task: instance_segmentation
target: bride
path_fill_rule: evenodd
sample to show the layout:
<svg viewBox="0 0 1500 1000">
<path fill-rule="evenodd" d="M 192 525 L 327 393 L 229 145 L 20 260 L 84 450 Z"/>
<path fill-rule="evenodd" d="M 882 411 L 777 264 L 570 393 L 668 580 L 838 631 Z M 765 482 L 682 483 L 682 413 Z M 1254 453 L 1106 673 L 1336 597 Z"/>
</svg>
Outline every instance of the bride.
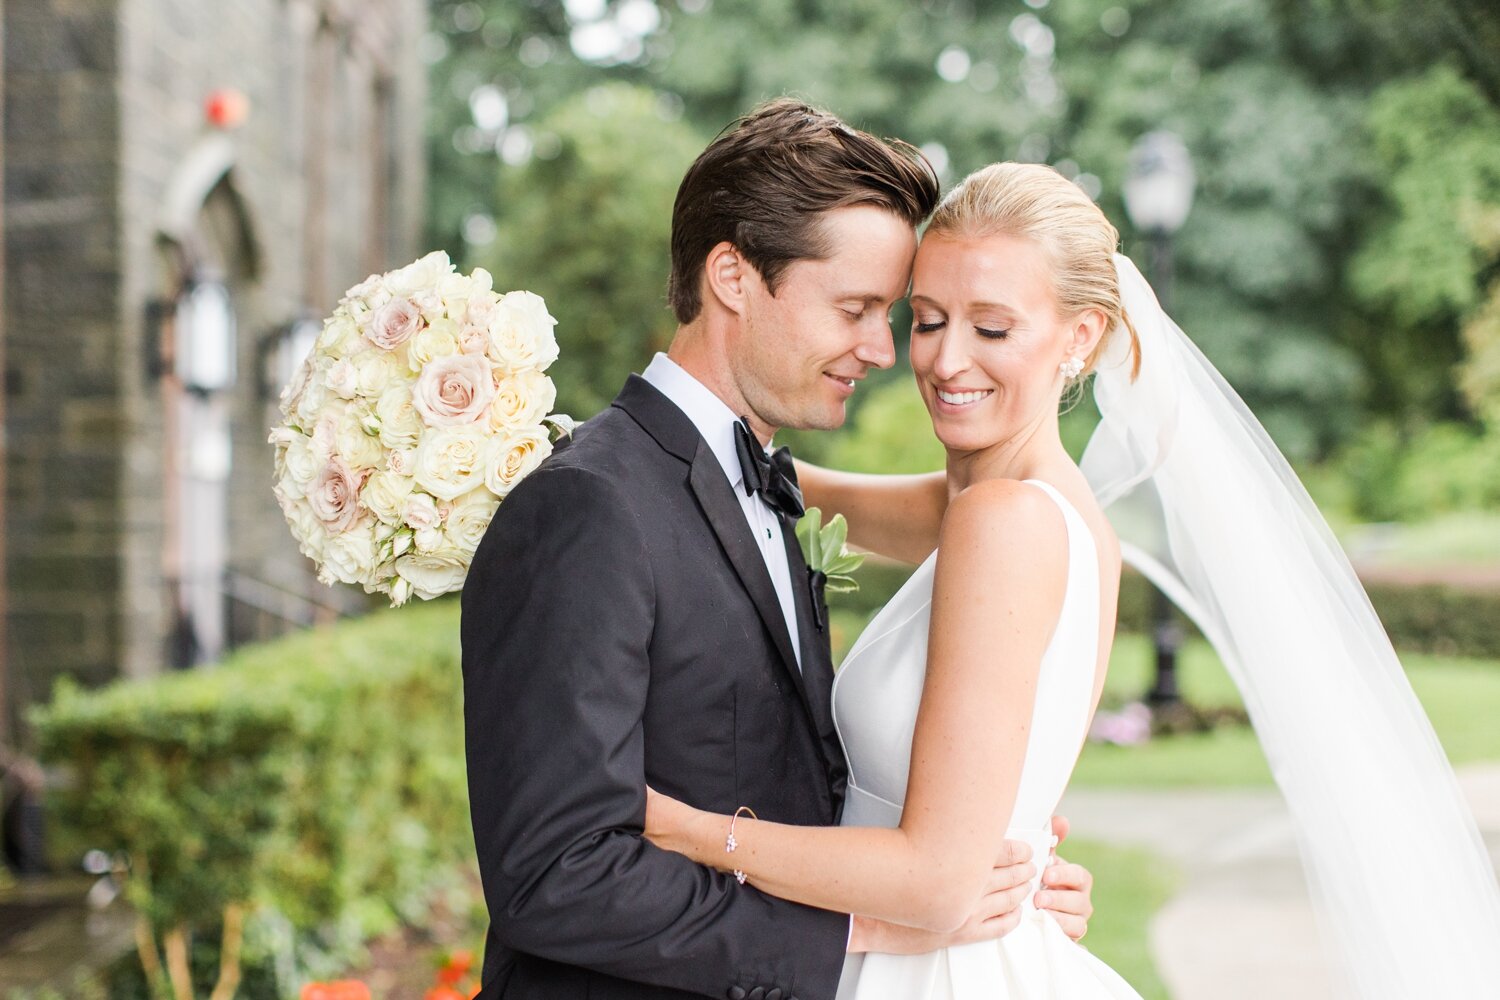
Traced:
<svg viewBox="0 0 1500 1000">
<path fill-rule="evenodd" d="M 652 792 L 645 834 L 658 845 L 735 874 L 782 898 L 864 917 L 944 931 L 962 924 L 981 894 L 1002 839 L 1025 840 L 1042 859 L 1054 844 L 1048 821 L 1067 785 L 1102 690 L 1114 629 L 1122 553 L 1196 620 L 1232 671 L 1296 822 L 1306 868 L 1345 982 L 1360 997 L 1481 996 L 1500 984 L 1500 891 L 1450 768 L 1352 571 L 1305 492 L 1248 410 L 1164 313 L 1130 261 L 1114 253 L 1118 232 L 1078 188 L 1047 167 L 998 163 L 969 176 L 936 209 L 913 266 L 911 364 L 948 462 L 945 477 L 862 477 L 805 467 L 802 482 L 809 503 L 847 514 L 856 545 L 921 565 L 850 650 L 834 687 L 833 712 L 852 772 L 841 828 L 807 828 L 707 813 Z M 839 986 L 839 1000 L 1136 997 L 1127 983 L 1067 936 L 1034 896 L 1007 937 L 921 955 L 850 954 Z M 1092 372 L 1102 419 L 1079 467 L 1061 446 L 1057 416 L 1062 395 Z"/>
</svg>

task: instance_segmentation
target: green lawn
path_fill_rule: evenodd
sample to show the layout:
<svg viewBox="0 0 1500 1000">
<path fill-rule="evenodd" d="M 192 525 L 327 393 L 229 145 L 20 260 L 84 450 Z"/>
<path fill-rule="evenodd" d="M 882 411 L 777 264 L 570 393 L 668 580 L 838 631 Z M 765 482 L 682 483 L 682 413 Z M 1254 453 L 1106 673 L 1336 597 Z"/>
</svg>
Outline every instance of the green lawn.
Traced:
<svg viewBox="0 0 1500 1000">
<path fill-rule="evenodd" d="M 1151 916 L 1167 901 L 1179 882 L 1179 874 L 1170 863 L 1144 850 L 1119 848 L 1094 841 L 1069 839 L 1060 850 L 1066 860 L 1086 866 L 1095 877 L 1093 900 L 1095 911 L 1083 944 L 1127 980 L 1146 1000 L 1167 1000 L 1168 995 L 1151 960 L 1148 945 L 1148 927 Z"/>
<path fill-rule="evenodd" d="M 1224 727 L 1209 733 L 1157 738 L 1142 746 L 1120 747 L 1091 743 L 1086 747 L 1073 780 L 1077 786 L 1133 786 L 1156 787 L 1269 785 L 1272 779 L 1254 734 L 1248 727 Z M 1500 662 L 1410 654 L 1402 656 L 1413 685 L 1453 763 L 1500 759 L 1500 673 Z M 1216 656 L 1204 642 L 1189 643 L 1180 657 L 1179 675 L 1184 696 L 1198 706 L 1240 705 L 1236 690 Z M 1139 695 L 1149 684 L 1150 645 L 1142 636 L 1122 636 L 1117 640 L 1106 689 L 1105 706 L 1116 705 Z"/>
</svg>

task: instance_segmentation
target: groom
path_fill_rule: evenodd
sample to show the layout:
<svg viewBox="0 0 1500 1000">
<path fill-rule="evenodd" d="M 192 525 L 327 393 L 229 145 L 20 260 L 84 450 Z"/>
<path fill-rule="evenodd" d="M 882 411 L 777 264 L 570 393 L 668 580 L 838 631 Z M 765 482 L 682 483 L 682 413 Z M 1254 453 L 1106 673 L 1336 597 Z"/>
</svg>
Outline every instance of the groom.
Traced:
<svg viewBox="0 0 1500 1000">
<path fill-rule="evenodd" d="M 669 351 L 628 381 L 611 407 L 590 421 L 508 496 L 478 549 L 461 598 L 467 758 L 473 827 L 491 924 L 484 953 L 482 1000 L 617 1000 L 703 996 L 741 1000 L 832 1000 L 846 950 L 921 951 L 1002 934 L 1013 926 L 1030 860 L 1024 845 L 1010 845 L 997 863 L 993 892 L 959 932 L 939 935 L 783 902 L 642 839 L 646 785 L 718 813 L 749 805 L 763 819 L 806 825 L 836 824 L 848 773 L 828 704 L 833 676 L 827 638 L 793 529 L 801 499 L 783 464 L 767 461 L 763 447 L 777 427 L 836 428 L 859 378 L 896 360 L 887 312 L 906 292 L 917 226 L 936 205 L 938 182 L 914 149 L 876 139 L 801 103 L 781 99 L 761 107 L 720 135 L 687 171 L 674 207 L 669 299 L 680 325 Z M 1069 865 L 1052 872 L 1052 908 L 1077 937 L 1089 911 L 1087 874 Z"/>
</svg>

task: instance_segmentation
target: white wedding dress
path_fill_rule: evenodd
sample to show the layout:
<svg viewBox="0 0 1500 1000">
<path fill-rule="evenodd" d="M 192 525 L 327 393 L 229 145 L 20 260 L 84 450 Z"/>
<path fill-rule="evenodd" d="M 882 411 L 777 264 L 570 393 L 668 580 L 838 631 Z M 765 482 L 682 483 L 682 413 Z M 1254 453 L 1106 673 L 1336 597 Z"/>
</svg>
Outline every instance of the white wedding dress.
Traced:
<svg viewBox="0 0 1500 1000">
<path fill-rule="evenodd" d="M 833 687 L 833 713 L 851 771 L 842 825 L 893 828 L 899 824 L 906 790 L 913 733 L 924 684 L 936 552 L 931 555 L 873 619 L 846 658 Z M 1041 1000 L 1140 999 L 1118 974 L 1069 938 L 1050 915 L 1026 900 L 1020 926 L 1001 939 L 912 956 L 872 953 L 847 957 L 836 1000 Z M 1069 545 L 1068 579 L 1059 620 L 1042 660 L 1028 745 L 1008 837 L 1031 844 L 1039 873 L 1054 846 L 1049 822 L 1068 782 L 1085 739 L 1095 686 L 1100 632 L 1100 574 L 1094 538 L 1079 512 L 1053 487 L 1038 480 L 1026 480 L 1054 498 L 1064 515 Z"/>
</svg>

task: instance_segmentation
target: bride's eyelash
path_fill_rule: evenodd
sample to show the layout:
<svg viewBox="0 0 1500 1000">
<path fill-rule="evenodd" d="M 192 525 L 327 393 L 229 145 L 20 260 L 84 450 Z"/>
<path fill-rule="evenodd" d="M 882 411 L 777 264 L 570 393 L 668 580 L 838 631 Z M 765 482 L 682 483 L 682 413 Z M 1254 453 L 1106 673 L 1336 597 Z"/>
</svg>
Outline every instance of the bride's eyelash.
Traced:
<svg viewBox="0 0 1500 1000">
<path fill-rule="evenodd" d="M 926 333 L 933 332 L 941 328 L 945 325 L 945 321 L 935 321 L 937 322 L 923 323 L 920 322 L 915 324 L 915 330 L 919 333 Z"/>
<path fill-rule="evenodd" d="M 988 339 L 1004 339 L 1008 334 L 1009 330 L 996 330 L 979 327 L 975 327 L 976 331 L 982 336 Z"/>
</svg>

